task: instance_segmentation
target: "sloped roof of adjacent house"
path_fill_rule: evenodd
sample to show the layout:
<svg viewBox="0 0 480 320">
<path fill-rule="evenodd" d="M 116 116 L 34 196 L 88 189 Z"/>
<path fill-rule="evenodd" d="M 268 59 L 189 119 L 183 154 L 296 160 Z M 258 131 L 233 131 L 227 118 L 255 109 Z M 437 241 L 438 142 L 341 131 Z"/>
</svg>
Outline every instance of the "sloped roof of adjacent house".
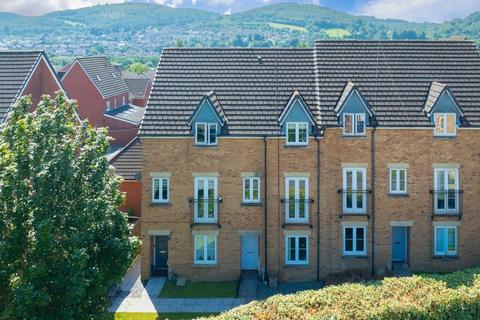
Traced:
<svg viewBox="0 0 480 320">
<path fill-rule="evenodd" d="M 387 127 L 405 127 L 432 126 L 423 109 L 432 83 L 436 81 L 446 84 L 463 111 L 467 125 L 480 127 L 480 54 L 473 41 L 347 41 L 318 41 L 311 49 L 260 49 L 240 48 L 217 49 L 179 48 L 165 49 L 162 53 L 140 134 L 144 136 L 167 135 L 187 135 L 191 133 L 188 120 L 205 93 L 211 90 L 215 92 L 229 121 L 229 135 L 277 135 L 279 131 L 278 117 L 295 90 L 301 94 L 315 118 L 318 126 L 338 126 L 338 121 L 335 109 L 349 82 L 353 83 L 368 103 L 375 116 L 377 125 Z"/>
<path fill-rule="evenodd" d="M 151 81 L 149 78 L 137 78 L 133 79 L 129 78 L 124 79 L 129 89 L 130 94 L 135 98 L 145 98 L 148 94 L 147 90 L 149 85 Z"/>
<path fill-rule="evenodd" d="M 74 63 L 72 63 L 71 67 L 77 63 L 79 63 L 100 93 L 105 98 L 121 94 L 127 93 L 129 89 L 124 79 L 115 67 L 110 63 L 106 57 L 102 56 L 93 56 L 89 57 L 85 57 L 77 58 Z M 70 72 L 71 68 L 65 73 L 64 78 Z"/>
<path fill-rule="evenodd" d="M 122 176 L 123 179 L 128 180 L 136 180 L 140 179 L 140 174 L 142 170 L 142 159 L 141 142 L 139 138 L 137 137 L 128 144 L 110 160 L 110 164 L 114 167 L 118 175 Z"/>
<path fill-rule="evenodd" d="M 26 86 L 31 75 L 35 69 L 36 66 L 42 57 L 49 63 L 43 51 L 22 51 L 18 52 L 10 51 L 0 52 L 0 124 L 4 121 L 11 107 L 21 95 Z"/>
<path fill-rule="evenodd" d="M 122 106 L 105 112 L 105 115 L 120 120 L 130 122 L 136 125 L 139 125 L 143 118 L 146 109 L 132 104 L 127 104 Z"/>
</svg>

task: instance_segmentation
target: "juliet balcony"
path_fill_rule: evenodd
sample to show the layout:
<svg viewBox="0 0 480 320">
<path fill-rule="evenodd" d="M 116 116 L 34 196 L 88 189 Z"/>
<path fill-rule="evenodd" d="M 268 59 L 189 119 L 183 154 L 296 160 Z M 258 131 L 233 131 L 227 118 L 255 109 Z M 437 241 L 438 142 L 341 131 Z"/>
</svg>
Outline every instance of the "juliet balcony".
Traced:
<svg viewBox="0 0 480 320">
<path fill-rule="evenodd" d="M 314 201 L 313 199 L 299 199 L 290 198 L 286 199 L 280 199 L 283 206 L 284 213 L 284 217 L 283 228 L 286 225 L 309 225 L 311 228 L 311 208 Z"/>
<path fill-rule="evenodd" d="M 224 200 L 220 197 L 216 198 L 204 198 L 198 199 L 192 198 L 188 200 L 191 205 L 192 209 L 192 226 L 196 224 L 212 224 L 219 225 L 218 212 L 219 206 Z"/>
<path fill-rule="evenodd" d="M 432 219 L 436 217 L 445 216 L 458 217 L 456 218 L 461 219 L 462 214 L 463 210 L 463 190 L 449 189 L 447 190 L 430 190 L 431 199 L 432 205 L 431 204 L 432 212 Z"/>
<path fill-rule="evenodd" d="M 339 189 L 338 191 L 341 211 L 340 216 L 341 218 L 345 216 L 363 216 L 370 217 L 371 199 L 371 190 L 359 190 L 343 189 Z"/>
</svg>

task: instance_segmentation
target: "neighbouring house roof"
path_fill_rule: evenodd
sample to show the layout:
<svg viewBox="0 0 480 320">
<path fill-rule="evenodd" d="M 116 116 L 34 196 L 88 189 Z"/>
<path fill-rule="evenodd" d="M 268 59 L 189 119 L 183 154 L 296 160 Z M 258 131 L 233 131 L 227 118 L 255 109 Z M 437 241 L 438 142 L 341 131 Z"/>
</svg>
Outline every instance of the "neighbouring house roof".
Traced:
<svg viewBox="0 0 480 320">
<path fill-rule="evenodd" d="M 151 82 L 151 80 L 147 78 L 136 78 L 134 79 L 126 78 L 124 79 L 129 89 L 130 95 L 134 98 L 144 98 L 149 95 L 147 91 L 149 86 Z"/>
<path fill-rule="evenodd" d="M 132 104 L 127 104 L 122 106 L 105 112 L 105 115 L 114 118 L 124 121 L 130 122 L 134 124 L 139 125 L 143 118 L 146 109 Z"/>
<path fill-rule="evenodd" d="M 147 78 L 153 81 L 154 78 L 156 73 L 155 70 L 149 70 L 144 73 L 140 73 L 140 74 L 134 72 L 126 71 L 121 71 L 122 77 L 125 79 Z"/>
<path fill-rule="evenodd" d="M 122 176 L 123 179 L 128 180 L 139 180 L 142 169 L 142 154 L 140 138 L 136 137 L 119 152 L 110 160 L 110 164 L 114 167 L 118 175 Z"/>
<path fill-rule="evenodd" d="M 42 51 L 5 51 L 0 53 L 0 123 L 4 122 L 7 115 L 11 107 L 21 95 L 25 88 L 35 68 L 43 57 L 53 72 L 54 70 L 44 52 Z"/>
<path fill-rule="evenodd" d="M 105 98 L 121 94 L 128 93 L 129 89 L 125 81 L 117 69 L 110 63 L 106 57 L 102 56 L 93 56 L 89 57 L 85 57 L 77 58 L 72 64 L 70 69 L 65 73 L 64 78 L 68 74 L 75 63 L 79 63 L 100 93 Z"/>
<path fill-rule="evenodd" d="M 279 129 L 278 118 L 293 92 L 297 91 L 301 94 L 319 126 L 338 126 L 336 107 L 349 82 L 359 90 L 375 115 L 377 125 L 387 127 L 432 126 L 424 112 L 424 106 L 433 80 L 445 83 L 454 95 L 470 126 L 480 127 L 480 55 L 473 41 L 340 41 L 317 41 L 314 48 L 305 49 L 229 48 L 172 48 L 163 50 L 147 108 L 139 133 L 144 136 L 169 135 L 191 135 L 188 120 L 206 92 L 213 90 L 221 102 L 226 116 L 229 120 L 229 135 L 278 135 Z"/>
</svg>

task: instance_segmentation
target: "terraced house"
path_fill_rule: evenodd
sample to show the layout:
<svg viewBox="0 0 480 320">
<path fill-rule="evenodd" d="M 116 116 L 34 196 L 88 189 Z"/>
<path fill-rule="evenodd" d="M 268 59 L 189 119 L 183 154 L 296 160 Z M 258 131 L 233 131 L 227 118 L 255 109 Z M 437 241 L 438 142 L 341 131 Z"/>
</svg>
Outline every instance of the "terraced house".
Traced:
<svg viewBox="0 0 480 320">
<path fill-rule="evenodd" d="M 164 49 L 140 132 L 142 143 L 142 278 L 168 272 L 191 279 L 216 280 L 237 278 L 243 269 L 254 269 L 267 278 L 283 281 L 313 280 L 345 271 L 358 270 L 383 274 L 398 266 L 420 271 L 443 271 L 480 263 L 480 218 L 480 173 L 478 168 L 480 149 L 480 55 L 474 43 L 467 41 L 318 41 L 312 49 Z"/>
</svg>

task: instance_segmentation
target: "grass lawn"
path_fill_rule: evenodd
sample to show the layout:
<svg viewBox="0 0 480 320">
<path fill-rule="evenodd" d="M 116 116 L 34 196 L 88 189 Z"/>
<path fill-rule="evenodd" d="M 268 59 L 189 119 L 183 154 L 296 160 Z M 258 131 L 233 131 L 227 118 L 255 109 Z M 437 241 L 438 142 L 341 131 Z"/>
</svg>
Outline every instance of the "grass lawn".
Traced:
<svg viewBox="0 0 480 320">
<path fill-rule="evenodd" d="M 268 23 L 270 27 L 277 29 L 288 29 L 294 31 L 307 32 L 308 30 L 304 27 L 294 25 L 279 23 L 275 23 L 272 22 Z"/>
<path fill-rule="evenodd" d="M 348 30 L 344 29 L 336 28 L 332 28 L 330 29 L 326 29 L 324 30 L 329 37 L 336 38 L 343 38 L 347 36 L 350 36 L 351 34 Z"/>
<path fill-rule="evenodd" d="M 164 286 L 160 294 L 160 298 L 236 298 L 237 281 L 210 282 L 192 282 L 188 281 L 184 287 L 180 287 L 176 286 L 173 282 L 167 281 Z"/>
<path fill-rule="evenodd" d="M 165 313 L 161 314 L 151 313 L 117 313 L 112 316 L 111 320 L 170 320 L 188 320 L 206 316 L 215 315 L 215 313 Z"/>
</svg>

